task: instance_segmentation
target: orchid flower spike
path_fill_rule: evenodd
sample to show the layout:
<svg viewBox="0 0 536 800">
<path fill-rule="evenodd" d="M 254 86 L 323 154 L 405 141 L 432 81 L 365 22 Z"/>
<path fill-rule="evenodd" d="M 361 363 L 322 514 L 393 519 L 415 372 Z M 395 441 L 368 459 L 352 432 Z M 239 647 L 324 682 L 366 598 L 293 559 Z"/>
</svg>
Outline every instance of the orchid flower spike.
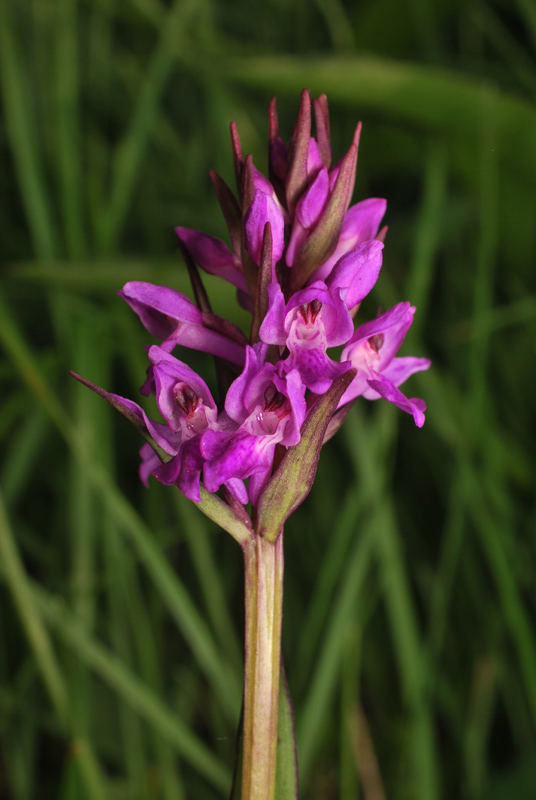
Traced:
<svg viewBox="0 0 536 800">
<path fill-rule="evenodd" d="M 127 416 L 145 436 L 140 475 L 145 484 L 151 475 L 167 485 L 176 485 L 185 496 L 201 504 L 203 493 L 222 493 L 223 502 L 255 531 L 254 519 L 266 531 L 267 509 L 286 508 L 289 513 L 305 497 L 313 481 L 322 442 L 339 427 L 349 407 L 359 396 L 369 400 L 384 399 L 412 415 L 418 427 L 424 424 L 425 401 L 406 397 L 399 388 L 413 373 L 430 368 L 429 359 L 397 355 L 416 310 L 408 301 L 400 303 L 371 320 L 354 325 L 361 303 L 380 279 L 386 228 L 379 230 L 386 208 L 386 200 L 368 197 L 351 206 L 361 128 L 359 123 L 346 154 L 334 164 L 332 160 L 328 104 L 324 94 L 311 102 L 307 89 L 302 92 L 298 118 L 288 145 L 280 135 L 275 100 L 269 106 L 269 176 L 257 170 L 250 155 L 244 157 L 236 126 L 230 126 L 238 195 L 214 171 L 210 175 L 229 231 L 229 243 L 203 232 L 181 227 L 176 229 L 192 281 L 195 302 L 173 288 L 135 281 L 127 283 L 119 293 L 158 343 L 148 346 L 148 377 L 141 392 L 154 393 L 161 420 L 151 421 L 139 405 L 85 382 Z M 251 313 L 251 328 L 247 333 L 212 312 L 198 269 L 232 283 L 241 305 Z M 175 355 L 176 348 L 197 350 L 216 357 L 221 396 L 216 399 L 205 380 Z M 302 469 L 299 480 L 291 476 L 298 467 Z M 292 452 L 302 452 L 298 466 Z"/>
</svg>

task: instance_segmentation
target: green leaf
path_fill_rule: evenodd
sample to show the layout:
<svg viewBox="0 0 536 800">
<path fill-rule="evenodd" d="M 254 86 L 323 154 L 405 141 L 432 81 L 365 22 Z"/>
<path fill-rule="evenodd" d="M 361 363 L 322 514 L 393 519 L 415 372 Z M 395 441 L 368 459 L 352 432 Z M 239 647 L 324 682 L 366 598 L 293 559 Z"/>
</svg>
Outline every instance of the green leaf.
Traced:
<svg viewBox="0 0 536 800">
<path fill-rule="evenodd" d="M 317 465 L 326 430 L 339 401 L 356 374 L 356 370 L 351 369 L 335 380 L 328 392 L 319 397 L 306 419 L 301 431 L 301 440 L 297 445 L 288 449 L 279 466 L 269 482 L 261 497 L 258 508 L 257 532 L 271 541 L 275 541 L 286 519 L 303 501 L 310 491 L 316 472 Z"/>
<path fill-rule="evenodd" d="M 275 800 L 290 800 L 297 799 L 299 790 L 298 775 L 297 749 L 294 716 L 290 694 L 283 664 L 281 662 L 281 670 L 279 700 L 278 733 Z"/>
<path fill-rule="evenodd" d="M 299 788 L 296 738 L 293 709 L 283 664 L 281 663 L 279 701 L 276 782 L 274 800 L 297 800 Z M 241 715 L 237 745 L 236 761 L 231 792 L 230 800 L 241 800 L 243 741 L 243 720 Z"/>
</svg>

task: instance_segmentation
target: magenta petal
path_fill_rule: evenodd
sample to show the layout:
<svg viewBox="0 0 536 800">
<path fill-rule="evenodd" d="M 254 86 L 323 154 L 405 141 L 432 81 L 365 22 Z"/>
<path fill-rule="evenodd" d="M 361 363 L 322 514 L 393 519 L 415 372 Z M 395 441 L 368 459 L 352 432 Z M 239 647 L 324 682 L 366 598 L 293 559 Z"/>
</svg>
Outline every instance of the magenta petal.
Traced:
<svg viewBox="0 0 536 800">
<path fill-rule="evenodd" d="M 178 479 L 182 462 L 182 451 L 178 451 L 180 452 L 172 459 L 168 462 L 159 464 L 156 469 L 153 470 L 153 476 L 158 480 L 165 485 L 175 485 Z"/>
<path fill-rule="evenodd" d="M 331 386 L 335 379 L 348 370 L 350 364 L 336 362 L 329 358 L 325 352 L 320 349 L 307 350 L 303 348 L 297 348 L 291 352 L 287 362 L 288 366 L 294 368 L 298 371 L 305 386 L 316 394 L 324 394 Z"/>
<path fill-rule="evenodd" d="M 342 257 L 334 267 L 331 273 L 325 281 L 330 289 L 340 288 L 348 309 L 352 309 L 367 296 L 374 286 L 377 280 L 382 264 L 382 254 L 383 244 L 375 240 L 362 243 Z"/>
<path fill-rule="evenodd" d="M 273 437 L 251 435 L 242 427 L 228 440 L 224 449 L 220 456 L 206 462 L 204 469 L 204 482 L 208 491 L 214 492 L 231 478 L 239 478 L 244 480 L 254 474 L 271 469 L 276 441 Z"/>
<path fill-rule="evenodd" d="M 323 167 L 323 164 L 318 144 L 315 138 L 311 137 L 309 141 L 309 145 L 307 161 L 307 172 L 308 176 L 314 175 L 317 171 Z"/>
<path fill-rule="evenodd" d="M 251 476 L 249 482 L 248 489 L 249 497 L 253 506 L 256 507 L 258 504 L 260 496 L 261 495 L 271 476 L 271 468 L 268 468 Z"/>
<path fill-rule="evenodd" d="M 375 378 L 368 380 L 369 386 L 382 397 L 406 412 L 412 414 L 416 425 L 420 427 L 424 426 L 426 405 L 422 399 L 418 398 L 412 398 L 408 399 L 394 384 L 383 376 L 376 373 Z"/>
<path fill-rule="evenodd" d="M 146 487 L 148 487 L 149 483 L 148 481 L 149 477 L 162 462 L 150 444 L 147 441 L 141 448 L 139 452 L 142 461 L 139 468 L 139 475 L 141 480 Z"/>
<path fill-rule="evenodd" d="M 279 392 L 287 396 L 290 403 L 291 412 L 284 428 L 283 436 L 280 443 L 287 447 L 295 445 L 300 441 L 301 434 L 301 430 L 307 411 L 305 397 L 305 384 L 298 369 L 288 371 L 284 379 L 274 375 L 273 382 Z"/>
<path fill-rule="evenodd" d="M 153 473 L 154 477 L 166 485 L 176 485 L 185 496 L 195 502 L 201 502 L 200 489 L 200 476 L 204 461 L 200 448 L 200 437 L 196 437 L 184 444 L 176 458 L 160 466 Z"/>
<path fill-rule="evenodd" d="M 244 236 L 246 249 L 256 263 L 260 264 L 263 235 L 266 222 L 270 222 L 272 235 L 272 256 L 274 264 L 281 259 L 284 248 L 284 221 L 280 208 L 272 197 L 257 189 L 252 203 L 245 216 L 244 229 Z"/>
<path fill-rule="evenodd" d="M 328 175 L 326 167 L 321 168 L 311 185 L 300 199 L 296 208 L 296 215 L 300 223 L 304 228 L 309 229 L 314 226 L 323 210 L 328 196 Z"/>
<path fill-rule="evenodd" d="M 117 395 L 109 393 L 108 396 L 114 400 L 114 406 L 120 410 L 125 408 L 130 414 L 136 418 L 147 431 L 157 445 L 169 455 L 175 455 L 181 444 L 181 436 L 162 423 L 154 422 L 148 418 L 143 409 L 135 402 Z"/>
<path fill-rule="evenodd" d="M 173 289 L 142 282 L 131 282 L 126 284 L 118 294 L 134 309 L 149 332 L 163 340 L 162 347 L 170 353 L 177 344 L 217 356 L 239 365 L 244 363 L 244 347 L 218 330 L 214 330 L 205 323 L 205 317 L 191 301 L 179 292 Z M 218 318 L 214 317 L 212 323 Z"/>
<path fill-rule="evenodd" d="M 276 196 L 274 188 L 268 179 L 252 164 L 252 169 L 253 183 L 254 189 L 259 191 L 273 198 Z"/>
<path fill-rule="evenodd" d="M 245 354 L 245 365 L 242 373 L 231 385 L 228 390 L 225 402 L 225 411 L 232 420 L 239 424 L 245 421 L 250 412 L 245 406 L 245 396 L 252 382 L 262 368 L 267 349 L 267 344 L 258 344 L 253 347 L 247 346 Z"/>
<path fill-rule="evenodd" d="M 342 396 L 339 402 L 338 408 L 340 408 L 358 397 L 363 395 L 369 388 L 367 380 L 369 376 L 368 371 L 358 368 L 357 374 L 348 387 Z M 346 361 L 342 361 L 347 370 L 348 369 L 353 366 L 352 362 Z"/>
<path fill-rule="evenodd" d="M 134 281 L 126 284 L 118 293 L 131 307 L 138 315 L 146 328 L 151 334 L 161 339 L 167 338 L 175 329 L 178 320 L 201 325 L 201 313 L 189 299 L 179 292 L 170 288 L 143 282 Z"/>
<path fill-rule="evenodd" d="M 308 230 L 302 225 L 296 216 L 293 223 L 285 258 L 285 260 L 288 267 L 293 267 L 299 252 L 306 241 L 309 234 Z"/>
<path fill-rule="evenodd" d="M 204 352 L 220 357 L 230 362 L 241 366 L 244 361 L 244 347 L 217 332 L 204 327 L 181 322 L 177 326 L 173 334 L 162 342 L 162 347 L 171 351 L 177 344 L 187 348 Z"/>
<path fill-rule="evenodd" d="M 247 504 L 249 500 L 248 491 L 244 483 L 241 479 L 235 478 L 230 478 L 225 484 L 226 487 L 233 496 L 243 505 Z"/>
<path fill-rule="evenodd" d="M 210 274 L 216 275 L 228 281 L 243 291 L 248 291 L 244 276 L 239 267 L 236 259 L 223 241 L 198 231 L 177 226 L 176 233 L 185 245 L 192 257 L 200 267 Z"/>
<path fill-rule="evenodd" d="M 411 324 L 415 310 L 408 302 L 402 302 L 383 313 L 376 318 L 358 327 L 342 353 L 341 360 L 353 360 L 352 355 L 357 347 L 372 337 L 383 334 L 384 340 L 380 352 L 380 358 L 379 363 L 382 367 L 389 363 L 400 347 Z M 355 366 L 359 368 L 357 362 Z"/>
<path fill-rule="evenodd" d="M 349 208 L 345 216 L 341 233 L 341 237 L 345 240 L 356 240 L 356 242 L 363 242 L 374 238 L 377 234 L 382 219 L 385 214 L 387 204 L 386 200 L 377 198 L 369 198 L 360 202 Z"/>
<path fill-rule="evenodd" d="M 345 344 L 351 337 L 353 330 L 353 322 L 345 303 L 341 296 L 340 290 L 330 291 L 323 282 L 315 282 L 315 283 L 295 293 L 287 305 L 285 317 L 285 330 L 290 334 L 286 344 L 291 348 L 292 344 L 297 343 L 295 336 L 298 331 L 299 321 L 296 317 L 297 308 L 303 305 L 308 304 L 316 300 L 323 304 L 317 320 L 317 326 L 322 325 L 325 341 L 325 347 L 335 347 Z"/>
<path fill-rule="evenodd" d="M 187 247 L 194 260 L 204 269 L 216 274 L 218 269 L 233 266 L 233 256 L 226 244 L 221 240 L 199 231 L 178 226 L 175 230 L 178 236 Z"/>
<path fill-rule="evenodd" d="M 216 417 L 216 405 L 206 383 L 187 365 L 174 357 L 158 346 L 152 346 L 149 350 L 149 357 L 153 365 L 155 388 L 158 406 L 160 411 L 172 429 L 180 430 L 176 419 L 178 411 L 177 402 L 173 394 L 173 390 L 177 383 L 182 382 L 188 385 L 206 408 L 210 416 Z"/>
<path fill-rule="evenodd" d="M 417 372 L 427 370 L 431 365 L 431 360 L 424 358 L 420 358 L 408 356 L 395 358 L 382 370 L 382 374 L 396 386 L 400 386 L 403 383 L 412 375 Z"/>
<path fill-rule="evenodd" d="M 349 208 L 344 218 L 338 244 L 334 252 L 326 262 L 320 266 L 313 276 L 314 280 L 325 280 L 341 257 L 352 250 L 358 245 L 375 237 L 381 220 L 385 213 L 386 201 L 378 198 L 369 198 Z"/>
<path fill-rule="evenodd" d="M 259 329 L 259 335 L 262 341 L 271 344 L 276 344 L 282 346 L 286 345 L 287 334 L 284 327 L 285 317 L 285 300 L 279 283 L 273 283 L 268 286 L 269 305 L 267 313 Z"/>
</svg>

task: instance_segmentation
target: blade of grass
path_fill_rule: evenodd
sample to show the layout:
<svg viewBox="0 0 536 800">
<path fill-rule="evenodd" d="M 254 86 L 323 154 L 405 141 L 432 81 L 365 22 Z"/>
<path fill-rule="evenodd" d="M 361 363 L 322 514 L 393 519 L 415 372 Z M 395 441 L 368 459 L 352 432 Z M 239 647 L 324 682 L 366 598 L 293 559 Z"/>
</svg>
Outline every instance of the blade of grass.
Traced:
<svg viewBox="0 0 536 800">
<path fill-rule="evenodd" d="M 484 656 L 477 660 L 474 666 L 472 690 L 471 694 L 469 716 L 466 728 L 465 745 L 465 766 L 467 777 L 467 792 L 469 797 L 475 800 L 481 798 L 486 787 L 485 781 L 487 753 L 487 747 L 491 731 L 492 716 L 496 699 L 496 666 L 492 658 Z"/>
<path fill-rule="evenodd" d="M 108 625 L 110 641 L 112 641 L 122 662 L 133 666 L 132 637 L 128 610 L 125 606 L 125 595 L 128 590 L 125 584 L 131 577 L 131 570 L 125 570 L 125 546 L 121 539 L 113 529 L 114 523 L 107 515 L 103 522 L 104 531 L 103 554 L 105 559 L 108 576 L 107 585 Z M 139 719 L 129 703 L 120 695 L 122 701 L 119 708 L 119 723 L 129 796 L 135 796 L 138 787 L 143 784 L 144 776 L 151 759 L 147 751 L 146 742 Z M 149 649 L 154 643 L 151 638 L 145 645 Z M 144 674 L 145 682 L 151 685 Z"/>
<path fill-rule="evenodd" d="M 478 533 L 481 547 L 486 557 L 498 591 L 504 616 L 510 632 L 516 652 L 533 720 L 536 724 L 536 637 L 534 633 L 534 626 L 528 615 L 516 581 L 516 571 L 509 557 L 504 544 L 505 531 L 501 521 L 492 511 L 491 499 L 483 494 L 480 483 L 478 471 L 473 470 L 467 473 L 469 482 L 468 488 L 472 501 L 469 507 L 469 512 Z"/>
<path fill-rule="evenodd" d="M 70 614 L 62 604 L 35 585 L 33 589 L 33 596 L 43 614 L 68 646 L 74 649 L 81 659 L 110 685 L 169 742 L 174 745 L 180 755 L 197 770 L 216 788 L 223 791 L 229 788 L 230 775 L 227 769 L 193 733 L 189 727 L 170 711 L 168 707 L 149 687 L 133 674 L 119 658 L 110 652 L 79 626 L 75 617 Z"/>
<path fill-rule="evenodd" d="M 135 106 L 128 129 L 118 147 L 114 157 L 111 195 L 108 203 L 103 204 L 101 217 L 97 234 L 101 249 L 105 252 L 114 251 L 119 239 L 140 169 L 163 90 L 168 79 L 178 50 L 183 39 L 188 18 L 195 6 L 194 0 L 174 0 L 161 24 L 158 41 L 145 74 L 145 78 L 138 92 Z"/>
<path fill-rule="evenodd" d="M 360 766 L 359 759 L 354 756 L 355 747 L 352 747 L 351 735 L 353 719 L 358 726 L 359 719 L 356 711 L 360 706 L 361 638 L 362 631 L 355 625 L 349 625 L 346 635 L 341 668 L 340 748 L 339 770 L 340 800 L 359 800 L 359 778 Z"/>
<path fill-rule="evenodd" d="M 391 623 L 391 629 L 405 700 L 411 715 L 412 729 L 413 770 L 416 783 L 415 791 L 422 800 L 433 800 L 439 797 L 439 778 L 434 731 L 426 689 L 427 683 L 427 674 L 423 650 L 419 638 L 417 615 L 411 595 L 409 580 L 402 556 L 400 537 L 390 503 L 387 497 L 380 508 L 376 540 L 383 579 L 384 596 Z"/>
<path fill-rule="evenodd" d="M 414 246 L 405 296 L 410 298 L 418 311 L 406 338 L 408 350 L 419 342 L 422 327 L 427 316 L 432 282 L 435 270 L 434 260 L 439 242 L 446 201 L 446 183 L 447 175 L 445 146 L 440 142 L 433 140 L 428 143 L 425 161 L 425 170 L 423 194 Z"/>
<path fill-rule="evenodd" d="M 163 693 L 161 675 L 163 671 L 157 641 L 159 635 L 154 617 L 142 601 L 142 590 L 138 580 L 135 559 L 115 529 L 115 521 L 105 511 L 103 520 L 104 540 L 104 554 L 107 571 L 108 600 L 110 611 L 110 639 L 117 643 L 118 651 L 124 661 L 139 665 L 140 676 L 160 697 Z M 143 769 L 148 770 L 153 757 L 145 752 L 143 758 L 140 753 L 145 744 L 138 719 L 130 706 L 122 705 L 120 709 L 120 719 L 122 728 L 124 760 L 129 769 L 131 784 L 131 794 L 136 794 L 136 775 Z M 150 732 L 152 740 L 151 748 L 159 765 L 165 800 L 181 800 L 184 794 L 182 785 L 176 774 L 173 749 L 157 730 L 152 728 Z"/>
<path fill-rule="evenodd" d="M 57 427 L 101 497 L 110 513 L 133 544 L 144 567 L 148 571 L 174 619 L 194 652 L 200 666 L 204 671 L 229 719 L 234 723 L 240 706 L 241 692 L 235 673 L 222 660 L 220 652 L 203 620 L 179 578 L 174 573 L 146 526 L 104 469 L 92 459 L 78 433 L 57 398 L 51 391 L 39 371 L 31 354 L 0 296 L 0 315 L 4 323 L 0 327 L 0 338 L 22 377 Z"/>
<path fill-rule="evenodd" d="M 480 234 L 478 244 L 473 294 L 473 318 L 478 319 L 489 310 L 492 304 L 495 267 L 497 258 L 498 236 L 498 146 L 498 117 L 499 109 L 493 94 L 482 93 L 480 100 L 481 128 L 479 154 L 479 212 Z M 487 362 L 490 345 L 490 334 L 489 330 L 473 338 L 467 363 L 470 392 L 470 410 L 472 414 L 471 437 L 476 447 L 480 438 L 484 435 L 484 406 L 487 394 Z"/>
<path fill-rule="evenodd" d="M 296 664 L 298 692 L 310 682 L 307 667 L 315 662 L 314 653 L 318 651 L 321 633 L 329 613 L 331 599 L 334 595 L 345 567 L 345 562 L 353 535 L 360 535 L 356 524 L 359 518 L 360 525 L 367 524 L 372 509 L 382 488 L 368 465 L 371 458 L 388 459 L 388 451 L 392 446 L 394 435 L 394 419 L 387 406 L 382 409 L 376 427 L 367 426 L 358 406 L 354 406 L 345 423 L 347 444 L 350 456 L 354 463 L 354 468 L 359 474 L 356 488 L 354 484 L 349 488 L 338 515 L 330 538 L 320 574 L 310 601 L 307 615 L 303 623 L 297 647 Z"/>
<path fill-rule="evenodd" d="M 57 113 L 56 120 L 58 173 L 60 178 L 61 199 L 67 254 L 73 261 L 83 258 L 86 253 L 84 214 L 82 196 L 83 179 L 81 161 L 82 155 L 79 112 L 78 37 L 77 0 L 59 0 L 56 4 L 55 32 L 56 36 L 55 48 L 56 62 L 56 99 Z"/>
<path fill-rule="evenodd" d="M 356 609 L 356 602 L 368 573 L 374 546 L 372 535 L 373 525 L 362 530 L 347 560 L 346 571 L 330 616 L 330 621 L 315 663 L 315 668 L 297 725 L 297 734 L 300 770 L 300 780 L 302 784 L 308 778 L 320 737 L 322 733 L 322 721 L 329 707 L 340 668 L 341 654 L 344 648 L 346 631 L 350 619 L 355 626 L 363 623 Z"/>
<path fill-rule="evenodd" d="M 472 142 L 480 141 L 483 99 L 495 105 L 497 134 L 499 140 L 516 142 L 516 146 L 502 149 L 501 158 L 522 177 L 533 181 L 536 177 L 536 150 L 533 144 L 536 137 L 536 109 L 529 103 L 515 96 L 499 90 L 489 83 L 444 69 L 369 56 L 309 58 L 264 56 L 230 60 L 224 66 L 226 75 L 236 82 L 294 98 L 306 85 L 313 94 L 327 93 L 331 104 L 339 103 L 353 108 L 378 110 L 389 117 L 450 137 L 464 138 Z"/>
<path fill-rule="evenodd" d="M 517 5 L 525 20 L 527 30 L 532 42 L 533 49 L 536 53 L 536 10 L 531 0 L 517 0 Z"/>
<path fill-rule="evenodd" d="M 61 726 L 75 738 L 78 764 L 84 777 L 84 784 L 89 800 L 103 800 L 106 796 L 101 775 L 89 742 L 80 735 L 70 711 L 70 702 L 67 685 L 57 661 L 47 632 L 33 598 L 28 577 L 17 549 L 6 513 L 1 492 L 0 494 L 0 551 L 3 576 L 10 590 L 29 643 L 37 662 L 44 683 Z"/>
<path fill-rule="evenodd" d="M 47 430 L 47 420 L 41 408 L 35 408 L 24 415 L 22 423 L 18 424 L 9 447 L 5 453 L 0 476 L 0 484 L 2 488 L 6 505 L 9 508 L 16 504 L 26 486 L 30 484 L 33 473 L 39 463 L 39 458 Z"/>
<path fill-rule="evenodd" d="M 229 612 L 229 603 L 221 574 L 216 565 L 205 520 L 199 518 L 191 504 L 178 492 L 173 492 L 173 498 L 174 506 L 179 516 L 184 522 L 183 531 L 188 543 L 201 587 L 208 616 L 218 640 L 221 651 L 226 653 L 228 662 L 236 668 L 238 674 L 242 668 L 243 659 L 238 641 L 236 630 Z"/>
<path fill-rule="evenodd" d="M 39 150 L 35 134 L 36 126 L 29 109 L 31 104 L 27 94 L 23 74 L 22 61 L 17 45 L 15 28 L 8 2 L 0 2 L 0 77 L 2 88 L 6 126 L 9 143 L 13 154 L 21 195 L 33 241 L 34 252 L 41 258 L 48 259 L 57 256 L 57 239 L 51 206 L 49 201 L 50 195 L 45 184 Z"/>
</svg>

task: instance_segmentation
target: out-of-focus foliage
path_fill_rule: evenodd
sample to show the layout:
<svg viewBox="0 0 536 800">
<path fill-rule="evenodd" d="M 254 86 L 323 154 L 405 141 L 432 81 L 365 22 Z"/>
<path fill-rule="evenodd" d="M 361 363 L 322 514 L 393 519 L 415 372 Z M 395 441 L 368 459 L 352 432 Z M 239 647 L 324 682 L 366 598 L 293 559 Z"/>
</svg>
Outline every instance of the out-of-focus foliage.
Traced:
<svg viewBox="0 0 536 800">
<path fill-rule="evenodd" d="M 145 491 L 137 479 L 137 436 L 100 401 L 66 375 L 69 367 L 117 393 L 133 397 L 144 377 L 147 334 L 113 292 L 133 278 L 189 290 L 172 229 L 178 223 L 223 236 L 224 227 L 207 174 L 212 166 L 232 183 L 228 123 L 235 119 L 245 148 L 264 167 L 268 99 L 277 93 L 283 136 L 288 139 L 301 88 L 329 94 L 335 154 L 345 153 L 357 120 L 364 121 L 355 197 L 387 196 L 389 234 L 374 303 L 385 308 L 407 298 L 419 307 L 406 352 L 433 358 L 433 370 L 413 377 L 407 391 L 428 400 L 424 429 L 389 404 L 358 402 L 340 433 L 324 450 L 314 491 L 286 528 L 284 655 L 297 718 L 303 797 L 316 800 L 532 799 L 536 782 L 536 710 L 534 389 L 536 325 L 536 5 L 530 0 L 362 0 L 4 0 L 0 4 L 2 113 L 0 355 L 0 800 L 173 800 L 227 796 L 241 693 L 242 584 L 240 550 L 174 491 L 155 484 Z M 232 293 L 210 279 L 215 311 L 233 315 Z M 193 368 L 211 369 L 202 357 L 192 357 Z M 377 310 L 365 303 L 363 320 Z"/>
</svg>

